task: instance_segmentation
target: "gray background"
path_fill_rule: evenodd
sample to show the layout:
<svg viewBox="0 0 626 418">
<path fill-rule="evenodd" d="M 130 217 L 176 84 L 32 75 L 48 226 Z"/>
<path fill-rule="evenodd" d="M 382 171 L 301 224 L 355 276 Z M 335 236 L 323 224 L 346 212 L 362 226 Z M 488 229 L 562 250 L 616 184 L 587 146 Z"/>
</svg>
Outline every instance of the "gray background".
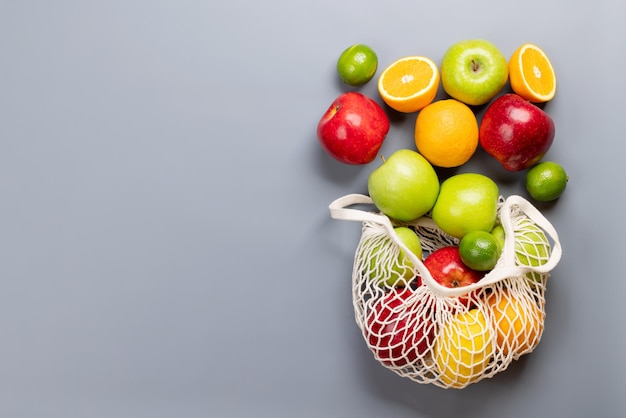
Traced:
<svg viewBox="0 0 626 418">
<path fill-rule="evenodd" d="M 0 3 L 0 412 L 2 417 L 431 417 L 622 417 L 626 415 L 624 296 L 626 287 L 620 263 L 624 261 L 622 200 L 626 32 L 626 3 L 619 0 L 577 2 L 533 0 L 516 4 L 484 0 L 444 2 L 275 1 L 4 1 Z M 571 177 L 567 191 L 557 203 L 540 207 L 559 232 L 565 253 L 548 283 L 546 329 L 540 347 L 498 376 L 460 391 L 416 384 L 392 374 L 373 360 L 354 322 L 350 296 L 351 264 L 361 225 L 330 219 L 327 205 L 342 194 L 366 192 L 367 175 L 379 162 L 360 167 L 344 166 L 323 154 L 314 134 L 318 120 L 334 98 L 347 89 L 336 80 L 335 62 L 343 48 L 360 41 L 377 50 L 381 68 L 403 55 L 426 55 L 438 62 L 448 45 L 466 38 L 489 38 L 508 56 L 522 43 L 535 42 L 547 51 L 558 73 L 558 94 L 545 108 L 555 120 L 558 134 L 547 158 L 563 163 Z M 497 179 L 503 194 L 524 193 L 519 175 L 505 173 L 481 151 L 461 171 L 481 171 Z M 392 114 L 392 127 L 381 153 L 412 146 L 413 115 Z M 380 101 L 374 82 L 359 89 Z"/>
</svg>

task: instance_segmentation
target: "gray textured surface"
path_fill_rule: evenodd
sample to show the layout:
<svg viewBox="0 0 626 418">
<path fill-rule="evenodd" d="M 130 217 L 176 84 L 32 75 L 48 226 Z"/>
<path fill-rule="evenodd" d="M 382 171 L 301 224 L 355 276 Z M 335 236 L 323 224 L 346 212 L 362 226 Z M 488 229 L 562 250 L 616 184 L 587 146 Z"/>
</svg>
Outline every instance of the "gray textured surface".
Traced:
<svg viewBox="0 0 626 418">
<path fill-rule="evenodd" d="M 623 119 L 626 57 L 625 2 L 598 0 L 591 7 L 583 3 L 528 1 L 521 6 L 480 0 L 472 2 L 305 2 L 118 1 L 59 1 L 3 1 L 0 9 L 0 416 L 13 418 L 68 417 L 468 417 L 620 417 L 626 415 L 623 302 L 626 286 L 621 274 L 624 228 L 618 182 L 623 176 Z M 377 52 L 382 66 L 405 54 L 427 55 L 437 61 L 452 42 L 477 36 L 494 41 L 507 56 L 522 42 L 536 42 L 548 52 L 557 70 L 558 96 L 545 107 L 557 124 L 557 136 L 548 156 L 566 166 L 572 178 L 563 199 L 542 209 L 559 232 L 565 253 L 548 284 L 546 332 L 537 350 L 497 377 L 457 392 L 411 383 L 378 366 L 366 348 L 353 321 L 349 277 L 360 225 L 331 220 L 326 205 L 344 193 L 363 192 L 372 166 L 344 167 L 323 154 L 315 139 L 316 124 L 326 107 L 343 90 L 333 70 L 338 53 L 353 42 L 369 43 Z M 520 176 L 506 175 L 480 153 L 463 170 L 479 170 L 497 178 L 505 194 L 520 193 Z M 382 153 L 412 145 L 413 116 L 395 117 Z M 373 82 L 360 90 L 378 98 Z"/>
</svg>

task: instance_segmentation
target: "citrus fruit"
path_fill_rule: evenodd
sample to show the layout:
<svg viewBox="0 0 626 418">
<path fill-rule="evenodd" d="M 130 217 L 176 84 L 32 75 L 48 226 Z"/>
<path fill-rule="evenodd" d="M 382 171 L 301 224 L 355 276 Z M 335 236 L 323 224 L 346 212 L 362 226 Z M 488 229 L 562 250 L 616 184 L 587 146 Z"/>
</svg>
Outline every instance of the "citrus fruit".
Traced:
<svg viewBox="0 0 626 418">
<path fill-rule="evenodd" d="M 569 178 L 564 168 L 559 163 L 549 161 L 539 163 L 528 170 L 526 174 L 526 188 L 531 197 L 538 201 L 549 201 L 554 200 L 561 196 L 565 189 Z"/>
<path fill-rule="evenodd" d="M 551 63 L 544 51 L 537 46 L 531 43 L 527 43 L 522 45 L 514 52 L 509 61 L 509 78 L 512 90 L 519 95 L 532 102 L 539 103 L 546 102 L 552 99 L 556 92 L 556 77 L 555 72 Z"/>
<path fill-rule="evenodd" d="M 476 230 L 491 231 L 494 227 L 497 215 L 497 209 L 499 194 L 499 188 L 493 180 L 483 174 L 475 173 L 462 173 L 451 176 L 441 183 L 439 194 L 432 210 L 432 219 L 445 233 L 460 239 L 468 232 Z"/>
<path fill-rule="evenodd" d="M 397 245 L 388 237 L 386 240 L 382 240 L 373 241 L 371 245 L 365 246 L 368 250 L 363 252 L 362 257 L 369 260 L 369 274 L 370 278 L 380 285 L 386 285 L 390 287 L 399 287 L 406 286 L 415 276 L 414 266 L 410 257 L 406 254 L 404 250 Z M 413 229 L 403 226 L 393 228 L 400 240 L 418 259 L 422 260 L 422 253 L 421 242 L 418 236 Z"/>
<path fill-rule="evenodd" d="M 434 100 L 438 89 L 440 77 L 436 64 L 429 58 L 421 56 L 409 56 L 398 59 L 383 70 L 378 79 L 378 89 L 383 101 L 393 109 L 400 112 L 409 113 L 418 111 Z"/>
<path fill-rule="evenodd" d="M 489 364 L 494 348 L 492 341 L 493 334 L 483 313 L 477 309 L 469 310 L 471 311 L 454 314 L 453 318 L 440 329 L 435 342 L 435 362 L 442 381 L 451 387 L 460 388 L 479 379 Z"/>
<path fill-rule="evenodd" d="M 459 253 L 464 264 L 474 270 L 481 271 L 487 271 L 494 268 L 500 256 L 502 249 L 496 237 L 489 232 L 481 230 L 471 231 L 464 235 L 459 244 Z"/>
<path fill-rule="evenodd" d="M 506 356 L 511 354 L 516 358 L 528 352 L 537 345 L 543 331 L 544 313 L 532 298 L 516 295 L 508 290 L 503 291 L 495 291 L 487 297 L 486 303 L 490 310 L 492 325 L 495 332 L 497 348 Z"/>
<path fill-rule="evenodd" d="M 337 71 L 340 78 L 344 83 L 353 86 L 364 85 L 372 79 L 376 72 L 378 64 L 378 58 L 374 50 L 368 46 L 363 44 L 354 44 L 343 51 L 339 57 L 337 63 Z"/>
<path fill-rule="evenodd" d="M 455 99 L 437 100 L 429 104 L 420 111 L 417 117 L 415 127 L 415 143 L 419 152 L 435 166 L 448 168 L 457 167 L 465 163 L 470 159 L 477 149 L 479 137 L 479 129 L 476 117 L 472 110 L 465 104 Z"/>
</svg>

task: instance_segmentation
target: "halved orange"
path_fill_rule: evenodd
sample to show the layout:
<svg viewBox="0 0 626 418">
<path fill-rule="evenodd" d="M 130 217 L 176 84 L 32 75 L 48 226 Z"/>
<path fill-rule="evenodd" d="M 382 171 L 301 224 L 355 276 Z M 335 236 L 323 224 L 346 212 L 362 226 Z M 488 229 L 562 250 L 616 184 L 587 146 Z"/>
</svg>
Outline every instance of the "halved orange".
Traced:
<svg viewBox="0 0 626 418">
<path fill-rule="evenodd" d="M 551 63 L 544 51 L 536 45 L 530 43 L 526 43 L 519 47 L 513 54 L 509 62 L 509 78 L 512 90 L 519 95 L 528 100 L 535 103 L 547 102 L 553 98 L 556 92 L 556 77 L 555 72 Z"/>
<path fill-rule="evenodd" d="M 418 111 L 433 101 L 438 89 L 440 77 L 439 71 L 436 65 L 431 59 L 421 56 L 409 56 L 398 59 L 388 66 L 381 74 L 378 81 L 378 89 L 383 101 L 393 109 L 405 113 L 410 113 Z"/>
</svg>

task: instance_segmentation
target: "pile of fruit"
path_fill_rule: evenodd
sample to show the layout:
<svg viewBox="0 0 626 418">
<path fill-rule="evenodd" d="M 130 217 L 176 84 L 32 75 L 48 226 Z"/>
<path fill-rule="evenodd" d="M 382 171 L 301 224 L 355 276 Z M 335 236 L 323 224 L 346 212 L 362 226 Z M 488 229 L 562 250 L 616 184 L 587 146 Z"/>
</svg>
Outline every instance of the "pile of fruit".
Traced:
<svg viewBox="0 0 626 418">
<path fill-rule="evenodd" d="M 555 126 L 551 117 L 536 104 L 552 100 L 556 91 L 556 77 L 551 62 L 539 47 L 530 43 L 520 46 L 508 61 L 492 43 L 484 40 L 466 40 L 451 46 L 442 57 L 441 71 L 432 59 L 419 56 L 402 57 L 385 68 L 377 79 L 380 96 L 389 109 L 384 109 L 374 99 L 353 91 L 339 95 L 318 123 L 318 138 L 323 148 L 335 159 L 345 164 L 368 164 L 375 159 L 391 127 L 388 112 L 416 113 L 414 146 L 395 151 L 370 173 L 368 180 L 368 196 L 349 195 L 357 200 L 338 199 L 345 203 L 372 203 L 377 215 L 350 218 L 363 221 L 362 237 L 356 252 L 353 276 L 353 295 L 357 322 L 376 359 L 397 373 L 423 383 L 432 383 L 445 388 L 461 388 L 506 369 L 510 362 L 534 350 L 542 335 L 545 312 L 545 288 L 547 276 L 561 256 L 557 233 L 538 210 L 519 195 L 504 199 L 496 182 L 482 173 L 457 173 L 440 180 L 438 168 L 459 167 L 471 159 L 479 146 L 510 172 L 526 171 L 526 189 L 537 202 L 557 199 L 564 192 L 568 177 L 560 163 L 542 160 L 554 140 Z M 337 68 L 340 79 L 354 87 L 371 81 L 379 65 L 374 50 L 364 45 L 353 45 L 340 55 Z M 335 201 L 330 208 L 334 217 L 345 219 Z M 435 101 L 440 82 L 449 97 Z M 476 106 L 486 105 L 480 124 L 476 115 Z M 513 92 L 501 93 L 508 81 Z"/>
</svg>

